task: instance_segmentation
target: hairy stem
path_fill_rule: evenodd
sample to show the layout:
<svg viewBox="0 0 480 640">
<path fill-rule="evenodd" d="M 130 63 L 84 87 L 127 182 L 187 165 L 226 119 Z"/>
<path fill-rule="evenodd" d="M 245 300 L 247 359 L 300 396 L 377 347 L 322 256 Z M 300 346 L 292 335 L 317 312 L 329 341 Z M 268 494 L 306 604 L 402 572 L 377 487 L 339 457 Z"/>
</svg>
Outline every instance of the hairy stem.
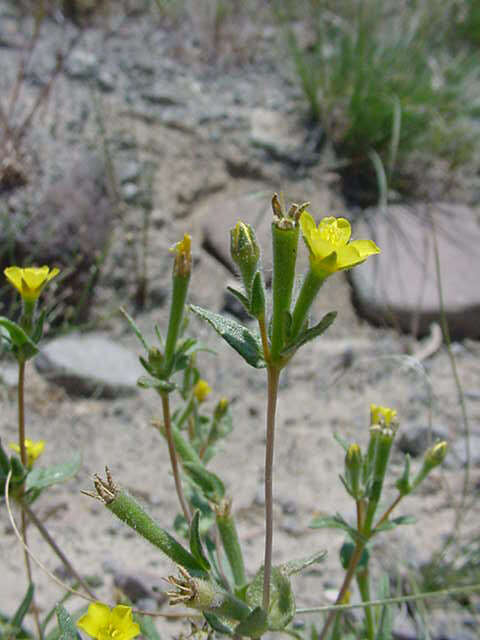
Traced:
<svg viewBox="0 0 480 640">
<path fill-rule="evenodd" d="M 191 516 L 185 500 L 181 483 L 175 447 L 172 434 L 169 401 L 168 394 L 162 393 L 161 395 L 165 433 L 168 445 L 171 465 L 174 478 L 177 495 L 185 517 L 189 524 L 191 520 Z"/>
<path fill-rule="evenodd" d="M 267 370 L 268 372 L 268 396 L 266 434 L 265 478 L 265 549 L 264 572 L 263 605 L 264 610 L 268 611 L 270 596 L 270 583 L 272 564 L 273 520 L 273 494 L 272 490 L 273 472 L 275 417 L 278 391 L 279 369 L 275 367 L 269 366 Z"/>
</svg>

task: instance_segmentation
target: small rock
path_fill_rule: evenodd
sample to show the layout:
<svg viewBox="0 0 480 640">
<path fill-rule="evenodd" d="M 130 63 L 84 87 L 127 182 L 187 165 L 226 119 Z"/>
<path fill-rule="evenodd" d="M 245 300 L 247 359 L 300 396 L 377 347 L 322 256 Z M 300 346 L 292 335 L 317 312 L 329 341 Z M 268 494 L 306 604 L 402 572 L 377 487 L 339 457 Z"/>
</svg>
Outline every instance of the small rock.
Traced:
<svg viewBox="0 0 480 640">
<path fill-rule="evenodd" d="M 141 174 L 141 166 L 139 162 L 133 161 L 128 161 L 127 163 L 121 164 L 117 171 L 117 175 L 118 179 L 121 184 L 132 182 L 132 183 L 137 182 Z"/>
<path fill-rule="evenodd" d="M 144 372 L 135 355 L 101 333 L 84 334 L 72 334 L 53 340 L 45 345 L 35 360 L 36 369 L 49 380 L 63 387 L 72 395 L 91 396 L 110 398 L 134 393 L 137 389 L 136 381 Z"/>
<path fill-rule="evenodd" d="M 164 87 L 154 87 L 142 93 L 142 98 L 146 101 L 152 104 L 166 106 L 184 106 L 184 101 L 182 101 L 177 93 L 171 92 L 166 91 Z"/>
<path fill-rule="evenodd" d="M 305 131 L 303 126 L 299 126 L 298 122 L 277 111 L 269 110 L 261 108 L 257 108 L 252 112 L 250 141 L 253 146 L 262 148 L 272 155 L 274 159 L 291 163 L 293 159 L 298 158 L 302 149 L 305 147 Z"/>
<path fill-rule="evenodd" d="M 294 537 L 299 537 L 305 534 L 305 529 L 301 526 L 297 517 L 295 516 L 288 516 L 283 519 L 280 528 L 286 533 Z"/>
<path fill-rule="evenodd" d="M 97 84 L 101 90 L 107 93 L 114 91 L 116 84 L 116 79 L 114 75 L 107 70 L 100 70 L 97 77 Z"/>
<path fill-rule="evenodd" d="M 128 182 L 123 185 L 122 191 L 125 202 L 129 203 L 133 203 L 138 198 L 140 191 L 139 187 L 134 183 Z"/>
<path fill-rule="evenodd" d="M 447 428 L 440 426 L 433 426 L 431 431 L 428 426 L 416 424 L 408 424 L 400 428 L 396 442 L 397 447 L 400 451 L 413 457 L 421 456 L 428 448 L 438 440 L 448 440 L 449 433 Z"/>
<path fill-rule="evenodd" d="M 84 50 L 77 49 L 72 52 L 65 69 L 66 74 L 72 79 L 85 80 L 95 77 L 98 64 L 97 57 L 93 54 Z"/>
<path fill-rule="evenodd" d="M 371 225 L 356 225 L 355 238 L 373 238 L 382 252 L 350 272 L 356 304 L 361 313 L 374 322 L 382 324 L 391 324 L 417 336 L 426 335 L 432 322 L 441 323 L 441 318 L 435 262 L 434 241 L 430 212 L 434 220 L 441 267 L 441 280 L 445 316 L 452 339 L 473 338 L 480 336 L 480 292 L 476 270 L 471 267 L 478 260 L 480 243 L 480 228 L 475 210 L 456 204 L 438 203 L 427 208 L 419 204 L 415 207 L 391 206 L 385 214 L 376 213 Z M 453 233 L 451 229 L 462 229 L 461 234 Z"/>
</svg>

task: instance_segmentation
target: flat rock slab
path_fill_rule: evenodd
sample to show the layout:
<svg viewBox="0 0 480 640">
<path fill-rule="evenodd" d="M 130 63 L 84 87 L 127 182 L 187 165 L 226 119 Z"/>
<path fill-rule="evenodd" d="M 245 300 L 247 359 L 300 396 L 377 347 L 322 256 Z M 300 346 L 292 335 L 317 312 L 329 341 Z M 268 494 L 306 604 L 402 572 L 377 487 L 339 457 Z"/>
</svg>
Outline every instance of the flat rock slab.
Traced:
<svg viewBox="0 0 480 640">
<path fill-rule="evenodd" d="M 429 207 L 420 205 L 410 208 L 399 206 L 390 207 L 386 214 L 377 214 L 370 220 L 370 224 L 357 225 L 356 238 L 374 238 L 383 253 L 349 272 L 358 309 L 365 316 L 377 324 L 388 324 L 418 336 L 427 333 L 430 323 L 441 321 L 441 308 L 435 258 L 433 224 L 435 229 L 439 256 L 443 304 L 451 335 L 455 339 L 480 337 L 480 294 L 478 265 L 480 261 L 480 226 L 478 222 L 478 213 L 466 206 L 440 203 Z"/>
<path fill-rule="evenodd" d="M 144 373 L 136 355 L 121 346 L 101 333 L 81 334 L 77 333 L 56 339 L 46 344 L 35 360 L 35 364 L 38 371 L 49 380 L 65 388 L 68 393 L 81 396 L 111 398 L 134 393 L 137 389 L 136 383 L 139 376 Z"/>
</svg>

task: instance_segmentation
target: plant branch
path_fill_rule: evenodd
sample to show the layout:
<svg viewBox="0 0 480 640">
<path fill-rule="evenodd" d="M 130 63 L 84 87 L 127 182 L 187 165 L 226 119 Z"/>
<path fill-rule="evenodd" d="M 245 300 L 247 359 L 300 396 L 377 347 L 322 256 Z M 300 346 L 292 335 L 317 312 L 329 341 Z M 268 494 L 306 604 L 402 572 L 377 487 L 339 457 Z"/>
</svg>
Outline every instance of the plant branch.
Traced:
<svg viewBox="0 0 480 640">
<path fill-rule="evenodd" d="M 270 582 L 272 563 L 273 523 L 273 493 L 272 489 L 273 479 L 274 433 L 275 431 L 275 418 L 280 370 L 276 367 L 269 366 L 267 370 L 268 374 L 268 395 L 266 437 L 265 474 L 265 549 L 264 572 L 263 603 L 264 610 L 268 611 L 270 596 Z"/>
<path fill-rule="evenodd" d="M 169 401 L 168 393 L 161 393 L 162 404 L 164 424 L 170 459 L 177 495 L 185 517 L 189 524 L 191 520 L 191 516 L 187 505 L 184 496 L 179 472 L 176 452 L 172 434 Z"/>
</svg>

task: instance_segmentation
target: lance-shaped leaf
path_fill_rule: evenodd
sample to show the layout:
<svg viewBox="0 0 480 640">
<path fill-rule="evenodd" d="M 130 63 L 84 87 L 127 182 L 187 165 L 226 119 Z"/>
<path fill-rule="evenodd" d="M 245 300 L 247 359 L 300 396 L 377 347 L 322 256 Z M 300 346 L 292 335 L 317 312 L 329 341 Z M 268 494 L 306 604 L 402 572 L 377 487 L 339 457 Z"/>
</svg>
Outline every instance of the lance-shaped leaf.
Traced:
<svg viewBox="0 0 480 640">
<path fill-rule="evenodd" d="M 337 514 L 335 516 L 315 517 L 310 524 L 310 528 L 321 528 L 340 529 L 349 534 L 354 541 L 366 542 L 366 539 L 354 528 L 345 521 L 341 515 Z"/>
<path fill-rule="evenodd" d="M 233 627 L 229 626 L 228 621 L 224 621 L 218 616 L 210 612 L 203 612 L 204 617 L 213 630 L 223 635 L 232 636 L 234 635 L 234 631 Z"/>
<path fill-rule="evenodd" d="M 200 511 L 196 510 L 192 518 L 190 526 L 190 534 L 189 538 L 190 544 L 190 549 L 192 554 L 207 572 L 210 568 L 210 564 L 204 552 L 199 531 Z"/>
<path fill-rule="evenodd" d="M 154 389 L 162 393 L 169 393 L 173 391 L 177 386 L 173 383 L 169 382 L 165 380 L 161 380 L 157 378 L 150 378 L 146 376 L 142 376 L 137 380 L 137 385 L 142 388 L 149 389 Z"/>
<path fill-rule="evenodd" d="M 145 615 L 135 615 L 134 620 L 139 624 L 141 633 L 145 640 L 161 640 L 161 637 L 158 632 L 153 621 L 152 617 Z"/>
<path fill-rule="evenodd" d="M 250 614 L 246 619 L 239 623 L 235 629 L 235 634 L 238 636 L 244 636 L 252 638 L 259 638 L 267 631 L 269 627 L 267 615 L 263 609 L 258 605 Z"/>
<path fill-rule="evenodd" d="M 75 625 L 70 615 L 64 607 L 60 603 L 56 607 L 56 611 L 58 623 L 61 632 L 60 635 L 60 640 L 76 640 L 79 636 L 76 629 Z"/>
<path fill-rule="evenodd" d="M 207 321 L 226 342 L 242 356 L 247 363 L 256 368 L 261 368 L 265 366 L 265 362 L 263 358 L 261 343 L 260 338 L 257 334 L 252 332 L 244 326 L 230 318 L 209 311 L 197 306 L 191 305 L 190 309 L 201 318 Z"/>
<path fill-rule="evenodd" d="M 122 306 L 120 311 L 124 316 L 137 337 L 147 352 L 149 351 L 149 347 L 147 342 L 140 330 L 134 321 L 131 317 Z"/>
<path fill-rule="evenodd" d="M 225 488 L 223 483 L 219 477 L 205 468 L 202 464 L 197 464 L 190 462 L 184 462 L 184 469 L 191 479 L 201 488 L 204 493 L 206 498 L 214 502 L 217 502 L 223 498 L 225 494 Z"/>
<path fill-rule="evenodd" d="M 12 618 L 10 622 L 11 626 L 17 628 L 21 628 L 24 618 L 28 611 L 32 602 L 34 593 L 34 586 L 31 582 L 28 587 L 25 595 L 17 610 Z"/>
<path fill-rule="evenodd" d="M 404 515 L 406 516 L 400 516 L 394 519 L 388 520 L 374 530 L 374 534 L 385 531 L 392 530 L 398 526 L 413 524 L 416 522 L 416 518 L 413 516 Z"/>
<path fill-rule="evenodd" d="M 321 320 L 321 321 L 301 334 L 295 342 L 282 351 L 282 356 L 287 356 L 299 349 L 299 348 L 323 334 L 330 326 L 334 321 L 338 313 L 334 311 L 326 314 Z"/>
<path fill-rule="evenodd" d="M 270 586 L 270 602 L 268 614 L 268 629 L 276 631 L 283 630 L 293 618 L 295 614 L 295 601 L 289 578 L 284 573 L 280 567 L 272 567 Z M 253 607 L 260 607 L 263 600 L 263 593 L 264 571 L 263 566 L 257 573 L 255 577 L 248 587 L 246 594 L 246 599 L 248 604 Z"/>
<path fill-rule="evenodd" d="M 26 482 L 26 490 L 40 490 L 52 485 L 62 482 L 74 476 L 80 468 L 81 464 L 81 456 L 77 451 L 68 462 L 43 468 L 35 466 L 28 474 Z"/>
<path fill-rule="evenodd" d="M 280 566 L 281 571 L 286 575 L 289 576 L 297 574 L 312 565 L 322 562 L 325 558 L 327 554 L 327 551 L 323 550 L 306 557 L 295 560 L 288 561 Z"/>
<path fill-rule="evenodd" d="M 246 312 L 250 314 L 250 304 L 249 300 L 243 293 L 232 287 L 227 285 L 227 289 L 242 305 L 245 308 Z"/>
<path fill-rule="evenodd" d="M 11 321 L 7 318 L 3 316 L 0 316 L 0 326 L 4 328 L 8 334 L 11 344 L 16 348 L 21 350 L 22 354 L 25 358 L 31 358 L 39 352 L 38 348 L 25 331 L 17 324 Z"/>
</svg>

